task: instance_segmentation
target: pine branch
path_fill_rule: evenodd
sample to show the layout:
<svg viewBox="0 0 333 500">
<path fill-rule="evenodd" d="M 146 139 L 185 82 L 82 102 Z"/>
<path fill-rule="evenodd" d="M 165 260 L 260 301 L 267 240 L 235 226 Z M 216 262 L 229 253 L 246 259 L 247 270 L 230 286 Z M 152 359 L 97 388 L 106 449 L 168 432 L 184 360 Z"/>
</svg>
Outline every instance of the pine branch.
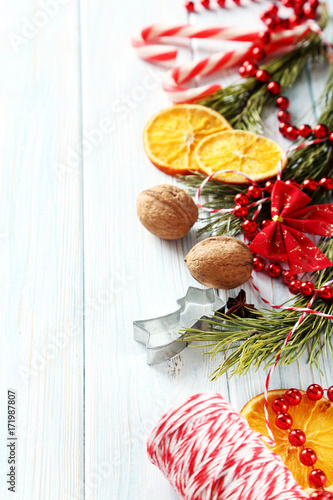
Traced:
<svg viewBox="0 0 333 500">
<path fill-rule="evenodd" d="M 264 311 L 262 316 L 257 318 L 239 318 L 235 316 L 231 317 L 217 313 L 205 322 L 209 325 L 209 331 L 187 329 L 184 336 L 186 341 L 199 343 L 200 347 L 204 346 L 210 349 L 206 352 L 212 357 L 222 353 L 223 358 L 217 370 L 210 376 L 214 380 L 229 370 L 231 375 L 244 375 L 252 365 L 257 369 L 263 365 L 267 367 L 274 363 L 276 355 L 282 350 L 282 355 L 278 364 L 285 365 L 290 364 L 297 360 L 308 348 L 309 352 L 308 362 L 312 365 L 319 367 L 320 359 L 322 353 L 333 355 L 331 320 L 311 314 L 307 314 L 287 345 L 283 347 L 285 339 L 301 315 L 299 311 Z M 317 311 L 333 315 L 333 303 L 316 298 L 313 307 Z M 331 267 L 319 272 L 314 273 L 316 277 L 315 286 L 319 288 L 332 277 Z M 333 239 L 323 238 L 320 243 L 321 250 L 327 255 L 329 259 L 333 261 Z M 300 308 L 307 307 L 309 299 L 298 295 L 296 301 L 293 306 Z"/>
</svg>

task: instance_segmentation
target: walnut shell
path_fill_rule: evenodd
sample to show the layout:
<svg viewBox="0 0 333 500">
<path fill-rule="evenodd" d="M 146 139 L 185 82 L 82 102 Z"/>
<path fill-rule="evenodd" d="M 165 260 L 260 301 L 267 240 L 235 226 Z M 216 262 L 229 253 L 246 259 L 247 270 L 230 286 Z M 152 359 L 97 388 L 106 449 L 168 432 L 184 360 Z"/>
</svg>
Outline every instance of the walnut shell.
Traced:
<svg viewBox="0 0 333 500">
<path fill-rule="evenodd" d="M 155 235 L 164 239 L 173 240 L 181 238 L 187 234 L 198 218 L 198 209 L 193 200 L 185 191 L 176 186 L 170 185 L 158 185 L 142 192 L 137 199 L 137 213 L 141 222 L 146 229 Z"/>
<path fill-rule="evenodd" d="M 193 247 L 187 255 L 185 259 L 186 264 L 192 276 L 200 283 L 207 286 L 226 290 L 238 287 L 249 280 L 253 267 L 253 256 L 246 244 L 234 238 L 226 236 L 208 238 L 200 242 Z"/>
</svg>

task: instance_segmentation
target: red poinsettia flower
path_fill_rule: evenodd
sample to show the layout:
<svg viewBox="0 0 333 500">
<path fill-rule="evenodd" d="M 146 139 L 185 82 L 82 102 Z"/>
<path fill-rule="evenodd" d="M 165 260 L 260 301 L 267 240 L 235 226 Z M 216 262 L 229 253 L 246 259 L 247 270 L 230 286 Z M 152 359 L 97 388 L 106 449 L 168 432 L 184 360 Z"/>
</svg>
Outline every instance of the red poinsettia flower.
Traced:
<svg viewBox="0 0 333 500">
<path fill-rule="evenodd" d="M 332 265 L 332 263 L 304 233 L 325 236 L 333 236 L 333 204 L 307 206 L 312 199 L 295 186 L 289 185 L 282 181 L 276 180 L 271 197 L 271 209 L 272 223 L 265 228 L 258 234 L 250 245 L 250 249 L 262 256 L 279 262 L 288 262 L 290 271 L 294 274 L 322 269 Z"/>
</svg>

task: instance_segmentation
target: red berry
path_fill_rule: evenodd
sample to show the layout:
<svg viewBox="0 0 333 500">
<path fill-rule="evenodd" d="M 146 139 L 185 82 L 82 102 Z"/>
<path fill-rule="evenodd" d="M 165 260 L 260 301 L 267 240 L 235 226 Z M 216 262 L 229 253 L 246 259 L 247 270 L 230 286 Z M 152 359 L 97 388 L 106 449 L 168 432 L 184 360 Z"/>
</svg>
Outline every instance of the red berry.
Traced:
<svg viewBox="0 0 333 500">
<path fill-rule="evenodd" d="M 321 179 L 320 178 L 319 184 L 318 182 L 319 186 L 328 191 L 333 189 L 333 179 L 331 178 L 325 177 Z"/>
<path fill-rule="evenodd" d="M 260 69 L 256 71 L 256 79 L 261 82 L 265 83 L 269 81 L 270 79 L 270 75 L 267 71 Z"/>
<path fill-rule="evenodd" d="M 324 139 L 325 138 L 329 135 L 329 131 L 328 127 L 324 124 L 319 124 L 315 126 L 313 131 L 315 136 L 320 139 Z"/>
<path fill-rule="evenodd" d="M 265 44 L 269 43 L 271 39 L 271 35 L 270 35 L 269 31 L 262 31 L 258 33 L 258 37 L 261 42 Z"/>
<path fill-rule="evenodd" d="M 317 456 L 314 450 L 310 448 L 303 448 L 305 449 L 301 450 L 299 457 L 302 464 L 307 466 L 311 466 L 314 465 L 317 460 Z"/>
<path fill-rule="evenodd" d="M 265 260 L 261 257 L 254 257 L 253 260 L 253 269 L 258 272 L 263 271 L 265 268 L 265 264 L 266 264 Z"/>
<path fill-rule="evenodd" d="M 316 8 L 318 8 L 319 4 L 319 1 L 317 0 L 308 0 L 308 4 L 309 3 L 311 7 Z"/>
<path fill-rule="evenodd" d="M 267 13 L 272 16 L 276 16 L 278 12 L 278 6 L 273 3 L 271 3 L 267 6 L 266 11 Z"/>
<path fill-rule="evenodd" d="M 277 398 L 273 401 L 272 406 L 273 411 L 277 414 L 283 413 L 287 413 L 288 409 L 289 409 L 289 405 L 285 399 L 283 398 L 285 397 L 281 397 Z"/>
<path fill-rule="evenodd" d="M 288 270 L 284 271 L 283 270 L 282 276 L 283 282 L 288 285 L 291 283 L 289 282 L 296 280 L 296 275 L 293 274 Z"/>
<path fill-rule="evenodd" d="M 333 288 L 329 286 L 322 286 L 318 291 L 318 296 L 322 299 L 326 301 L 328 301 L 332 299 L 333 297 Z"/>
<path fill-rule="evenodd" d="M 290 415 L 287 413 L 281 413 L 279 414 L 278 414 L 275 421 L 278 428 L 283 429 L 281 430 L 286 430 L 291 428 L 293 420 L 292 419 L 291 415 Z"/>
<path fill-rule="evenodd" d="M 277 107 L 280 109 L 287 109 L 289 106 L 289 99 L 287 97 L 283 96 L 279 96 L 276 100 Z"/>
<path fill-rule="evenodd" d="M 261 224 L 261 228 L 263 229 L 267 227 L 271 224 L 272 220 L 268 219 L 263 219 L 265 220 L 262 220 Z"/>
<path fill-rule="evenodd" d="M 282 268 L 280 264 L 276 263 L 273 263 L 268 266 L 268 272 L 271 277 L 275 278 L 281 275 L 282 273 Z"/>
<path fill-rule="evenodd" d="M 245 68 L 250 64 L 252 64 L 251 61 L 247 60 L 246 59 L 243 63 L 243 65 Z"/>
<path fill-rule="evenodd" d="M 195 12 L 195 6 L 193 1 L 187 1 L 185 4 L 185 6 L 188 12 L 193 13 L 191 12 Z"/>
<path fill-rule="evenodd" d="M 282 4 L 286 7 L 291 8 L 293 5 L 293 0 L 282 0 Z"/>
<path fill-rule="evenodd" d="M 310 126 L 306 124 L 303 124 L 298 127 L 299 135 L 304 138 L 308 138 L 312 131 L 312 130 Z"/>
<path fill-rule="evenodd" d="M 299 186 L 299 185 L 295 180 L 291 179 L 289 180 L 287 180 L 286 183 L 288 185 L 290 185 L 298 188 Z"/>
<path fill-rule="evenodd" d="M 281 86 L 279 83 L 275 81 L 268 82 L 267 89 L 271 94 L 276 95 L 280 93 L 281 91 Z"/>
<path fill-rule="evenodd" d="M 296 279 L 297 280 L 292 280 L 289 284 L 288 288 L 290 292 L 291 293 L 295 295 L 299 293 L 299 290 L 301 285 L 301 281 Z"/>
<path fill-rule="evenodd" d="M 252 185 L 247 189 L 247 195 L 251 197 L 252 199 L 256 199 L 260 198 L 262 193 L 262 189 L 258 186 Z"/>
<path fill-rule="evenodd" d="M 332 500 L 333 498 L 333 493 L 326 491 L 314 491 L 310 496 L 311 499 L 322 500 Z"/>
<path fill-rule="evenodd" d="M 253 63 L 249 63 L 246 67 L 246 72 L 249 77 L 251 77 L 255 76 L 258 69 L 258 67 L 257 65 Z"/>
<path fill-rule="evenodd" d="M 303 446 L 306 441 L 306 436 L 304 432 L 302 430 L 298 429 L 292 429 L 289 434 L 288 438 L 291 445 L 296 446 L 296 447 Z"/>
<path fill-rule="evenodd" d="M 201 3 L 205 9 L 209 9 L 210 3 L 210 1 L 208 0 L 201 0 Z"/>
<path fill-rule="evenodd" d="M 297 15 L 298 14 L 292 14 L 289 19 L 289 23 L 290 27 L 298 26 L 298 25 L 302 23 L 302 17 Z"/>
<path fill-rule="evenodd" d="M 260 19 L 264 22 L 270 17 L 268 13 L 264 11 L 260 13 Z"/>
<path fill-rule="evenodd" d="M 293 406 L 299 405 L 302 400 L 302 396 L 301 392 L 297 389 L 292 388 L 292 389 L 287 390 L 284 396 L 284 397 L 289 404 Z"/>
<path fill-rule="evenodd" d="M 245 220 L 243 224 L 242 225 L 243 231 L 247 233 L 254 233 L 258 228 L 257 223 L 253 220 Z"/>
<path fill-rule="evenodd" d="M 294 141 L 298 139 L 299 135 L 298 129 L 292 126 L 288 126 L 286 130 L 286 135 L 287 139 Z"/>
<path fill-rule="evenodd" d="M 276 20 L 270 17 L 266 17 L 264 20 L 265 23 L 268 29 L 268 30 L 273 31 L 277 28 L 277 24 Z"/>
<path fill-rule="evenodd" d="M 321 399 L 323 396 L 324 391 L 323 390 L 321 386 L 317 384 L 311 384 L 307 389 L 306 393 L 309 399 L 313 401 L 317 401 Z"/>
<path fill-rule="evenodd" d="M 290 28 L 289 23 L 289 19 L 281 19 L 280 25 L 282 29 L 287 30 Z"/>
<path fill-rule="evenodd" d="M 264 186 L 265 191 L 266 191 L 271 194 L 274 187 L 274 182 L 272 181 L 267 181 L 265 184 L 265 188 Z"/>
<path fill-rule="evenodd" d="M 239 218 L 242 218 L 247 216 L 248 214 L 248 206 L 236 205 L 234 209 L 234 215 Z"/>
<path fill-rule="evenodd" d="M 333 401 L 333 386 L 331 386 L 327 391 L 327 398 L 331 401 Z"/>
<path fill-rule="evenodd" d="M 284 136 L 286 136 L 286 131 L 289 125 L 287 123 L 283 122 L 282 121 L 279 125 L 279 129 L 280 133 Z"/>
<path fill-rule="evenodd" d="M 317 488 L 323 487 L 327 480 L 326 474 L 320 469 L 314 469 L 310 472 L 309 476 L 309 480 L 312 485 Z"/>
<path fill-rule="evenodd" d="M 308 191 L 313 192 L 317 189 L 318 185 L 318 181 L 317 183 L 314 179 L 305 179 L 303 182 L 301 187 L 307 190 Z"/>
<path fill-rule="evenodd" d="M 331 132 L 329 136 L 329 140 L 332 144 L 333 142 L 333 132 Z"/>
<path fill-rule="evenodd" d="M 225 7 L 225 0 L 217 0 L 218 5 L 223 8 Z"/>
<path fill-rule="evenodd" d="M 255 235 L 256 237 L 258 233 L 259 235 L 259 231 L 258 229 L 253 232 L 251 232 L 245 233 L 246 238 L 251 241 L 255 238 Z"/>
<path fill-rule="evenodd" d="M 277 114 L 278 120 L 282 122 L 290 122 L 291 116 L 289 112 L 284 110 L 280 110 Z"/>
<path fill-rule="evenodd" d="M 246 68 L 244 66 L 240 66 L 240 68 L 238 70 L 239 73 L 242 78 L 246 78 L 247 76 Z"/>
<path fill-rule="evenodd" d="M 313 295 L 315 291 L 315 287 L 313 283 L 310 281 L 305 281 L 307 282 L 303 282 L 300 287 L 300 292 L 304 297 L 308 297 Z"/>
<path fill-rule="evenodd" d="M 241 3 L 241 1 L 239 0 L 233 0 L 234 3 L 239 6 Z"/>
<path fill-rule="evenodd" d="M 314 19 L 318 16 L 317 15 L 316 9 L 314 9 L 310 6 L 306 6 L 304 9 L 304 16 L 308 19 Z"/>
<path fill-rule="evenodd" d="M 298 16 L 302 17 L 304 15 L 303 6 L 301 3 L 295 2 L 293 7 L 294 13 Z"/>
<path fill-rule="evenodd" d="M 249 201 L 249 197 L 245 194 L 241 193 L 239 193 L 235 195 L 234 200 L 235 204 L 238 205 L 244 206 L 248 205 Z"/>
<path fill-rule="evenodd" d="M 266 54 L 265 50 L 261 47 L 254 47 L 252 50 L 252 55 L 256 60 L 264 58 L 266 55 Z"/>
</svg>

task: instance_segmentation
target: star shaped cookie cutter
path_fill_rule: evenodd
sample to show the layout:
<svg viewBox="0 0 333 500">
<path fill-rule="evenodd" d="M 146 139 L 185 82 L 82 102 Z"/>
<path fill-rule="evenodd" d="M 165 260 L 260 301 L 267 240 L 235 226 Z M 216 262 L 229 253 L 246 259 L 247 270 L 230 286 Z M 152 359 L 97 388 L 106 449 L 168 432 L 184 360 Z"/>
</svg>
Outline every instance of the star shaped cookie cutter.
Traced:
<svg viewBox="0 0 333 500">
<path fill-rule="evenodd" d="M 212 314 L 225 305 L 224 301 L 216 295 L 213 288 L 205 289 L 201 289 L 193 287 L 189 287 L 185 296 L 177 300 L 179 307 L 176 311 L 166 315 L 151 319 L 135 321 L 133 322 L 134 332 L 134 339 L 147 347 L 147 365 L 153 365 L 158 364 L 170 359 L 182 352 L 187 347 L 188 342 L 181 340 L 183 335 L 179 334 L 179 329 L 190 328 L 197 328 L 203 330 L 207 329 L 208 325 L 203 319 L 207 319 Z M 196 322 L 195 318 L 200 318 Z"/>
</svg>

